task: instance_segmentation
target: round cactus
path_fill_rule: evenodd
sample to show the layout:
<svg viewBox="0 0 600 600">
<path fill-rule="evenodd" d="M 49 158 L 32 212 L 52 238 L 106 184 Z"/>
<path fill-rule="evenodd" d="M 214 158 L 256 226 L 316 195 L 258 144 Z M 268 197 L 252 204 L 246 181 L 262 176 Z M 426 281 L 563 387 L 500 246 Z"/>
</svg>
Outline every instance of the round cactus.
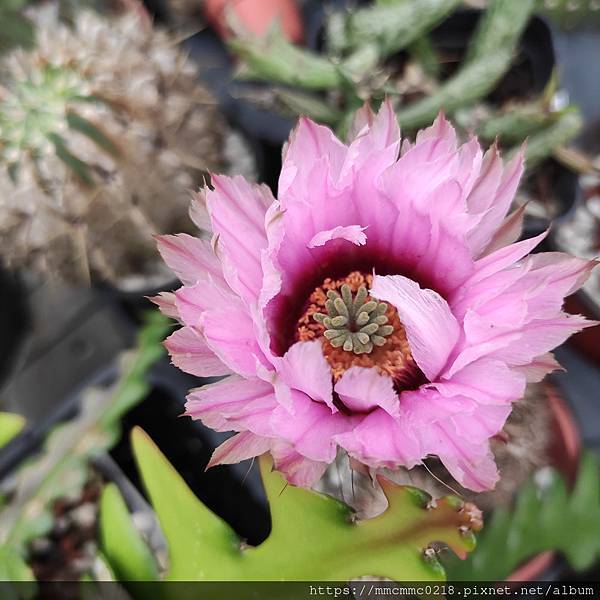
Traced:
<svg viewBox="0 0 600 600">
<path fill-rule="evenodd" d="M 227 133 L 212 97 L 200 83 L 194 66 L 163 32 L 154 30 L 140 14 L 129 14 L 108 21 L 88 11 L 78 14 L 71 28 L 59 22 L 54 13 L 40 11 L 36 13 L 37 43 L 35 50 L 14 50 L 0 64 L 0 233 L 2 258 L 12 266 L 48 271 L 66 281 L 81 283 L 91 280 L 103 280 L 126 289 L 152 286 L 164 280 L 152 235 L 189 228 L 187 214 L 190 191 L 202 182 L 208 171 L 225 168 L 223 154 Z"/>
</svg>

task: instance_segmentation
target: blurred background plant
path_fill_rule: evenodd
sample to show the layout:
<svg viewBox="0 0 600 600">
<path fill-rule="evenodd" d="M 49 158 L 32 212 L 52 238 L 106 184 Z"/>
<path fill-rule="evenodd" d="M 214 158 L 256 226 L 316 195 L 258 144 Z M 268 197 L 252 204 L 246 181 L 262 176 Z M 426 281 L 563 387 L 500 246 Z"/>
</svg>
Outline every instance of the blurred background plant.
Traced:
<svg viewBox="0 0 600 600">
<path fill-rule="evenodd" d="M 486 5 L 469 42 L 458 55 L 436 45 L 434 30 L 442 25 L 460 5 L 459 0 L 379 0 L 373 4 L 347 11 L 331 11 L 325 22 L 321 52 L 299 49 L 288 42 L 275 27 L 266 37 L 248 36 L 238 27 L 238 37 L 230 42 L 230 46 L 243 60 L 238 77 L 269 81 L 275 85 L 273 97 L 279 107 L 285 107 L 294 114 L 302 113 L 334 127 L 340 134 L 345 135 L 351 114 L 364 102 L 380 102 L 386 95 L 394 101 L 399 122 L 406 134 L 431 123 L 441 108 L 461 126 L 465 134 L 473 132 L 488 142 L 497 138 L 508 147 L 517 146 L 529 137 L 527 155 L 529 169 L 574 137 L 581 127 L 581 120 L 575 106 L 556 106 L 556 78 L 552 79 L 542 94 L 538 94 L 518 89 L 512 98 L 503 93 L 489 98 L 519 56 L 519 41 L 534 12 L 535 1 L 490 0 Z"/>
<path fill-rule="evenodd" d="M 108 386 L 91 388 L 85 391 L 76 417 L 55 427 L 48 434 L 41 451 L 21 464 L 0 486 L 0 579 L 14 579 L 16 573 L 27 573 L 32 566 L 32 575 L 42 579 L 76 579 L 83 575 L 82 569 L 91 569 L 96 556 L 94 511 L 99 495 L 100 477 L 91 463 L 106 453 L 120 439 L 120 419 L 146 396 L 149 389 L 147 372 L 165 352 L 160 343 L 170 326 L 168 320 L 155 312 L 149 312 L 138 334 L 136 346 L 121 356 L 113 380 Z M 6 445 L 25 425 L 23 418 L 3 412 L 0 416 L 1 446 Z"/>
<path fill-rule="evenodd" d="M 167 277 L 156 254 L 153 234 L 192 229 L 187 214 L 190 192 L 204 181 L 209 170 L 228 170 L 226 154 L 228 131 L 209 91 L 200 83 L 195 67 L 164 33 L 153 29 L 149 20 L 136 12 L 109 18 L 87 11 L 74 13 L 72 25 L 59 21 L 56 4 L 30 11 L 36 30 L 36 43 L 33 49 L 17 49 L 4 56 L 0 65 L 0 224 L 2 257 L 12 267 L 23 267 L 73 283 L 106 282 L 125 289 L 148 289 L 165 283 Z"/>
</svg>

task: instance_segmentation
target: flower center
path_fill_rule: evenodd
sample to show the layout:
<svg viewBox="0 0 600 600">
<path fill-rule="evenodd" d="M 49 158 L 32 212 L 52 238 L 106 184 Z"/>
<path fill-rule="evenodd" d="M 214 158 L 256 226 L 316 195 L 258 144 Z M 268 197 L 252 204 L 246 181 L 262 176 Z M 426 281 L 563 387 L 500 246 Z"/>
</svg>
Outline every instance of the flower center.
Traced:
<svg viewBox="0 0 600 600">
<path fill-rule="evenodd" d="M 341 295 L 335 290 L 328 290 L 325 305 L 328 314 L 314 312 L 312 318 L 325 327 L 324 335 L 335 349 L 339 347 L 346 351 L 357 354 L 370 353 L 375 346 L 383 346 L 386 342 L 386 337 L 393 333 L 394 327 L 387 324 L 389 319 L 385 314 L 388 308 L 387 304 L 373 300 L 367 301 L 368 292 L 364 284 L 359 287 L 355 295 L 348 284 L 343 284 L 341 288 Z"/>
<path fill-rule="evenodd" d="M 421 383 L 422 375 L 411 354 L 404 328 L 394 307 L 372 299 L 367 292 L 372 282 L 372 275 L 354 271 L 344 278 L 336 279 L 328 278 L 310 294 L 304 311 L 296 324 L 295 341 L 321 340 L 323 353 L 331 368 L 334 381 L 338 381 L 346 370 L 354 366 L 377 369 L 381 373 L 392 377 L 398 389 L 412 389 L 417 381 Z"/>
</svg>

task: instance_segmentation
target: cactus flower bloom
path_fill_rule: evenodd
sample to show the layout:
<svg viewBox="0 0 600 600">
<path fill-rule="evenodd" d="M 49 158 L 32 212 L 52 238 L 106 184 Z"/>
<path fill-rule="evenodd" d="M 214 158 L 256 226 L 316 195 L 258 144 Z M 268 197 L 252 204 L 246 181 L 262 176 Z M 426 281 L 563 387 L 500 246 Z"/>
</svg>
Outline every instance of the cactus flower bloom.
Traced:
<svg viewBox="0 0 600 600">
<path fill-rule="evenodd" d="M 174 364 L 193 375 L 228 377 L 190 392 L 186 413 L 214 430 L 239 432 L 216 449 L 210 464 L 232 463 L 270 451 L 276 467 L 294 484 L 308 487 L 317 481 L 341 448 L 356 462 L 371 468 L 411 468 L 430 455 L 437 456 L 457 481 L 476 492 L 492 488 L 499 477 L 488 440 L 502 430 L 513 402 L 522 398 L 527 381 L 537 381 L 559 366 L 549 352 L 573 333 L 593 323 L 561 312 L 564 297 L 580 287 L 596 263 L 559 253 L 529 254 L 546 234 L 519 242 L 522 208 L 507 216 L 523 170 L 522 153 L 504 165 L 495 146 L 483 153 L 475 138 L 460 146 L 453 128 L 441 114 L 432 126 L 419 133 L 414 144 L 402 142 L 392 106 L 385 102 L 376 116 L 366 107 L 356 114 L 347 146 L 328 129 L 302 117 L 285 149 L 277 200 L 265 186 L 253 185 L 238 177 L 213 176 L 212 189 L 196 196 L 190 213 L 199 227 L 213 229 L 212 243 L 183 234 L 158 238 L 161 255 L 183 282 L 183 287 L 154 299 L 166 314 L 177 317 L 184 325 L 165 341 Z"/>
</svg>

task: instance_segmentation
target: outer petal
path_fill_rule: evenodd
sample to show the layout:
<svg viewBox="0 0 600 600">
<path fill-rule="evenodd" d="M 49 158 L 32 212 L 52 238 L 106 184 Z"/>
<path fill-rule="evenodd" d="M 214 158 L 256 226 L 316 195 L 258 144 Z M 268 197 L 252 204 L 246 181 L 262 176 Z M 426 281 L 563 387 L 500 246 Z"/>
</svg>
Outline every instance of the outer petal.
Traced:
<svg viewBox="0 0 600 600">
<path fill-rule="evenodd" d="M 344 405 L 352 411 L 365 413 L 375 408 L 380 407 L 393 417 L 399 417 L 399 400 L 391 378 L 380 374 L 375 369 L 355 366 L 347 370 L 336 384 L 335 389 Z"/>
<path fill-rule="evenodd" d="M 534 359 L 530 364 L 521 366 L 513 367 L 513 369 L 523 374 L 523 375 L 528 383 L 542 381 L 547 374 L 556 370 L 564 370 L 562 366 L 558 362 L 552 353 L 547 353 Z"/>
<path fill-rule="evenodd" d="M 211 275 L 207 274 L 206 279 L 192 286 L 184 286 L 174 292 L 174 303 L 178 314 L 186 325 L 197 326 L 204 311 L 217 308 L 233 312 L 246 312 L 245 308 L 240 298 L 234 295 L 229 288 L 224 287 L 221 283 L 216 283 L 213 279 Z"/>
<path fill-rule="evenodd" d="M 209 242 L 194 237 L 183 233 L 175 235 L 162 235 L 156 237 L 158 249 L 165 263 L 172 269 L 185 285 L 193 285 L 199 281 L 204 281 L 208 272 L 218 280 L 222 280 L 222 273 L 221 266 Z"/>
<path fill-rule="evenodd" d="M 269 451 L 272 441 L 270 438 L 260 437 L 246 430 L 231 437 L 216 448 L 213 453 L 206 469 L 222 464 L 234 464 L 247 459 L 259 456 Z"/>
<path fill-rule="evenodd" d="M 509 209 L 515 194 L 524 169 L 524 151 L 522 150 L 504 169 L 496 147 L 492 147 L 486 155 L 483 167 L 483 175 L 476 183 L 467 201 L 471 212 L 481 215 L 481 220 L 470 232 L 468 238 L 470 246 L 474 256 L 478 256 L 489 243 L 495 232 L 501 225 Z"/>
<path fill-rule="evenodd" d="M 522 397 L 525 389 L 525 378 L 523 374 L 506 366 L 502 361 L 486 358 L 482 358 L 465 367 L 450 378 L 445 377 L 433 385 L 443 397 L 450 398 L 457 396 L 465 396 L 475 400 L 481 404 L 508 404 Z"/>
<path fill-rule="evenodd" d="M 465 321 L 467 332 L 465 347 L 460 353 L 447 374 L 451 376 L 465 366 L 483 356 L 499 359 L 509 365 L 527 365 L 537 357 L 551 350 L 562 343 L 570 336 L 586 327 L 595 326 L 596 322 L 588 321 L 584 317 L 562 314 L 553 319 L 545 319 L 535 320 L 520 328 L 514 329 L 507 326 L 495 332 L 490 328 L 490 335 L 486 340 L 479 343 L 470 343 L 470 331 L 476 326 L 477 331 L 483 331 L 486 327 L 486 322 L 474 313 L 468 311 Z"/>
<path fill-rule="evenodd" d="M 375 468 L 383 467 L 396 468 L 401 465 L 410 468 L 419 463 L 424 455 L 417 434 L 411 425 L 401 418 L 395 419 L 382 409 L 376 409 L 361 420 L 360 424 L 352 430 L 335 436 L 336 442 L 348 452 L 350 456 L 365 464 Z"/>
<path fill-rule="evenodd" d="M 275 468 L 283 473 L 288 481 L 294 485 L 304 487 L 311 487 L 321 478 L 327 469 L 328 463 L 309 460 L 294 450 L 292 446 L 283 442 L 273 440 L 271 450 Z"/>
<path fill-rule="evenodd" d="M 287 193 L 293 185 L 307 191 L 310 181 L 310 174 L 315 162 L 326 156 L 329 167 L 328 171 L 332 179 L 336 179 L 340 172 L 348 149 L 342 142 L 338 140 L 329 128 L 319 125 L 302 116 L 290 137 L 289 143 L 284 147 L 283 164 L 278 186 L 278 194 L 283 208 L 287 208 L 288 197 Z"/>
<path fill-rule="evenodd" d="M 351 428 L 357 420 L 355 417 L 348 417 L 339 413 L 332 414 L 331 410 L 325 405 L 311 400 L 305 393 L 292 390 L 292 412 L 281 406 L 276 407 L 271 420 L 271 427 L 283 440 L 292 445 L 297 452 L 312 460 L 329 463 L 333 461 L 336 455 L 335 435 Z"/>
<path fill-rule="evenodd" d="M 222 176 L 213 176 L 212 180 L 215 190 L 206 192 L 206 200 L 218 246 L 222 252 L 223 270 L 227 281 L 231 288 L 249 303 L 257 301 L 262 282 L 261 253 L 267 245 L 265 226 L 265 216 L 267 209 L 274 199 L 267 186 L 252 185 L 239 176 L 231 178 Z"/>
<path fill-rule="evenodd" d="M 159 294 L 153 297 L 147 298 L 156 305 L 157 305 L 161 313 L 166 316 L 176 319 L 180 318 L 175 303 L 175 294 L 171 292 L 160 292 Z"/>
<path fill-rule="evenodd" d="M 350 141 L 353 142 L 360 138 L 363 142 L 368 141 L 370 148 L 374 151 L 382 150 L 399 144 L 400 140 L 400 130 L 391 101 L 385 100 L 382 104 L 378 113 L 376 115 L 367 103 L 360 109 L 355 114 L 349 133 Z"/>
<path fill-rule="evenodd" d="M 390 302 L 394 305 L 405 328 L 410 348 L 415 361 L 429 380 L 433 381 L 444 367 L 459 337 L 460 329 L 446 301 L 435 291 L 421 288 L 417 283 L 403 276 L 374 276 L 371 293 L 373 297 Z"/>
<path fill-rule="evenodd" d="M 270 416 L 277 405 L 271 385 L 258 379 L 245 379 L 234 375 L 222 381 L 193 390 L 188 396 L 186 404 L 186 414 L 195 419 L 199 419 L 207 426 L 218 431 L 244 431 L 248 430 L 258 435 L 271 437 L 275 435 L 269 424 Z"/>
<path fill-rule="evenodd" d="M 164 344 L 170 354 L 173 364 L 182 370 L 191 374 L 202 377 L 211 376 L 220 376 L 229 374 L 231 371 L 214 353 L 208 346 L 202 335 L 198 331 L 191 327 L 184 327 L 175 332 L 165 340 Z"/>
<path fill-rule="evenodd" d="M 473 443 L 467 439 L 458 435 L 450 424 L 438 423 L 428 431 L 430 453 L 437 455 L 454 478 L 463 486 L 477 492 L 485 491 L 493 488 L 498 480 L 499 476 L 492 452 L 489 447 L 489 442 Z"/>
<path fill-rule="evenodd" d="M 254 376 L 256 372 L 256 361 L 258 360 L 268 366 L 268 362 L 259 346 L 254 329 L 254 324 L 250 316 L 241 311 L 219 310 L 208 310 L 201 314 L 198 326 L 204 335 L 208 346 L 232 371 L 245 376 Z"/>
<path fill-rule="evenodd" d="M 482 252 L 483 257 L 505 246 L 515 243 L 520 237 L 522 233 L 523 222 L 527 205 L 525 204 L 515 210 L 504 219 L 500 227 L 496 230 L 489 243 Z"/>
<path fill-rule="evenodd" d="M 539 235 L 510 245 L 502 248 L 486 256 L 475 263 L 476 269 L 472 276 L 465 284 L 465 290 L 474 284 L 492 276 L 513 265 L 532 251 L 547 236 L 548 230 Z"/>
</svg>

